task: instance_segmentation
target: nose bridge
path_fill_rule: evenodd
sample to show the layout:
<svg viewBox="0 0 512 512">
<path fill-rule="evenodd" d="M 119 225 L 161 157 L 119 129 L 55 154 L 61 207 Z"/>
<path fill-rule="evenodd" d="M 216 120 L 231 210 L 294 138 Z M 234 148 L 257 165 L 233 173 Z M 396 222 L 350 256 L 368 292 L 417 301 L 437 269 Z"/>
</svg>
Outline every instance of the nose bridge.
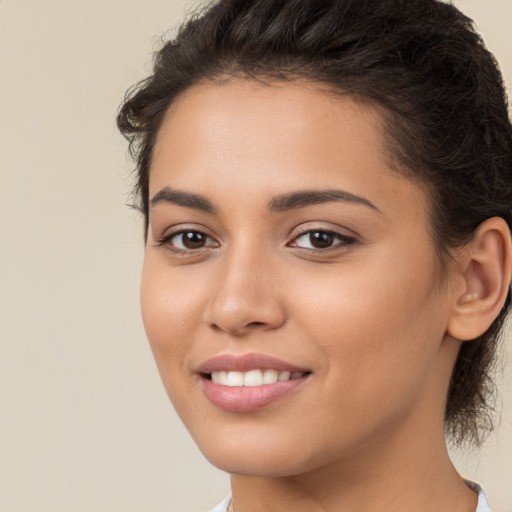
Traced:
<svg viewBox="0 0 512 512">
<path fill-rule="evenodd" d="M 247 236 L 227 248 L 220 264 L 216 270 L 218 273 L 207 314 L 207 322 L 223 330 L 236 335 L 242 335 L 256 328 L 261 329 L 270 329 L 278 327 L 284 322 L 285 317 L 283 304 L 279 294 L 278 281 L 276 274 L 273 254 L 261 242 L 251 237 Z"/>
</svg>

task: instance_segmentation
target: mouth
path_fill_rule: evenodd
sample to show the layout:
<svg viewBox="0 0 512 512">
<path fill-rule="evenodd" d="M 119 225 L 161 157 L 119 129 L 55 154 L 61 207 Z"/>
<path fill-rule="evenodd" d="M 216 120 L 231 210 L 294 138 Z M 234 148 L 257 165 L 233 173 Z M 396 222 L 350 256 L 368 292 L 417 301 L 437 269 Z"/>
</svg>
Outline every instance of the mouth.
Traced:
<svg viewBox="0 0 512 512">
<path fill-rule="evenodd" d="M 272 357 L 263 355 L 249 354 L 241 356 L 226 354 L 211 359 L 199 366 L 197 372 L 201 378 L 204 394 L 211 403 L 224 411 L 241 413 L 257 411 L 289 395 L 300 388 L 311 376 L 312 372 Z"/>
<path fill-rule="evenodd" d="M 274 384 L 278 382 L 283 382 L 292 380 L 300 379 L 311 372 L 301 372 L 281 371 L 274 369 L 255 369 L 244 372 L 240 371 L 217 371 L 207 374 L 202 375 L 214 383 L 232 387 L 244 386 L 251 387 Z"/>
</svg>

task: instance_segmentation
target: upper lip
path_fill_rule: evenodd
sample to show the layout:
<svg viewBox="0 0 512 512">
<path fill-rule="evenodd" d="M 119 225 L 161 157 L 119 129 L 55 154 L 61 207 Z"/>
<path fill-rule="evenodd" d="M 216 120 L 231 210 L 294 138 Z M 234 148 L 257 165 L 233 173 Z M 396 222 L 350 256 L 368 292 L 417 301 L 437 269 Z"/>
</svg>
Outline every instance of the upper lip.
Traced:
<svg viewBox="0 0 512 512">
<path fill-rule="evenodd" d="M 218 371 L 236 371 L 245 372 L 256 369 L 273 369 L 279 371 L 299 372 L 304 373 L 310 371 L 274 357 L 261 354 L 255 354 L 251 353 L 242 355 L 226 354 L 222 354 L 209 359 L 200 364 L 197 369 L 197 373 L 208 374 Z"/>
</svg>

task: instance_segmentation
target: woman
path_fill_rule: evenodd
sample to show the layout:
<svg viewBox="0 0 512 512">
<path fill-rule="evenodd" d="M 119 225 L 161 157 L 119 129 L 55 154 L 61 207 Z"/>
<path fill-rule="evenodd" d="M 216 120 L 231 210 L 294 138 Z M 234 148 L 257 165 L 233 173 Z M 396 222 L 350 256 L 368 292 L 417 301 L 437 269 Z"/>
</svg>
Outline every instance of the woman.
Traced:
<svg viewBox="0 0 512 512">
<path fill-rule="evenodd" d="M 489 511 L 483 490 L 461 478 L 449 459 L 445 438 L 478 444 L 490 427 L 488 408 L 492 387 L 490 373 L 499 334 L 510 304 L 512 197 L 512 133 L 502 81 L 495 62 L 473 30 L 471 22 L 452 6 L 434 0 L 220 0 L 189 20 L 158 53 L 153 75 L 129 93 L 117 121 L 137 160 L 139 200 L 146 224 L 146 247 L 141 290 L 142 313 L 147 333 L 165 388 L 183 422 L 208 460 L 231 475 L 231 494 L 215 511 Z"/>
</svg>

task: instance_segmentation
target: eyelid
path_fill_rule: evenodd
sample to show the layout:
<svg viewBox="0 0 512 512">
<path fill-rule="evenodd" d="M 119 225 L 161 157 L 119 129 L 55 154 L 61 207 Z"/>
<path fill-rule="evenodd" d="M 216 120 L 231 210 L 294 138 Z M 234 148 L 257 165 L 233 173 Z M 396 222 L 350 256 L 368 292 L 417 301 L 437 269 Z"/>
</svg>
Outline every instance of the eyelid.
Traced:
<svg viewBox="0 0 512 512">
<path fill-rule="evenodd" d="M 290 236 L 295 237 L 310 231 L 320 231 L 331 232 L 348 237 L 357 238 L 361 235 L 350 227 L 325 220 L 313 220 L 302 222 L 290 230 Z"/>
</svg>

